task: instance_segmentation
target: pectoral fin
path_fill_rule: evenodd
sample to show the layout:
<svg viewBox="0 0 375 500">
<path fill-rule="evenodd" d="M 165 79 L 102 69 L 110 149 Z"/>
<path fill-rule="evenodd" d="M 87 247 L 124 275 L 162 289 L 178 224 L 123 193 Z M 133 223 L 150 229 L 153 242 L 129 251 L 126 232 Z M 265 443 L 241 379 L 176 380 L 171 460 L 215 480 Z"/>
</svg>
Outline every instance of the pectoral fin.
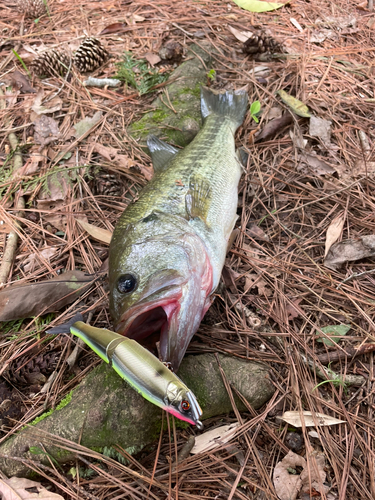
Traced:
<svg viewBox="0 0 375 500">
<path fill-rule="evenodd" d="M 190 219 L 199 218 L 204 221 L 208 226 L 207 219 L 209 211 L 211 205 L 212 191 L 210 186 L 208 182 L 202 178 L 196 177 L 192 177 L 189 182 L 189 188 L 185 198 L 186 208 L 187 214 Z"/>
<path fill-rule="evenodd" d="M 159 172 L 165 169 L 168 164 L 175 156 L 179 151 L 178 149 L 170 145 L 153 135 L 149 135 L 147 139 L 147 145 L 149 149 L 151 156 L 153 165 L 155 172 Z"/>
</svg>

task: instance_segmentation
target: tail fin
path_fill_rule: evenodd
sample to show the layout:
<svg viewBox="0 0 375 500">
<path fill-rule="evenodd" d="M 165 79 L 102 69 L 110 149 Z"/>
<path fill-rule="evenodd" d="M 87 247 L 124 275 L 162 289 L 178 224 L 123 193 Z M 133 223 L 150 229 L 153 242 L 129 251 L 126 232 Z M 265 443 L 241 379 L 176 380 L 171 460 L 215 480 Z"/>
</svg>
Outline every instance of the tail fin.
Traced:
<svg viewBox="0 0 375 500">
<path fill-rule="evenodd" d="M 243 90 L 233 91 L 232 90 L 221 93 L 216 92 L 206 87 L 201 87 L 201 111 L 203 119 L 212 114 L 230 117 L 237 128 L 242 124 L 248 107 L 248 99 L 247 92 Z"/>
<path fill-rule="evenodd" d="M 70 327 L 75 323 L 78 321 L 84 321 L 84 318 L 81 313 L 77 313 L 67 322 L 65 323 L 52 328 L 46 331 L 47 334 L 55 335 L 56 334 L 70 333 Z"/>
</svg>

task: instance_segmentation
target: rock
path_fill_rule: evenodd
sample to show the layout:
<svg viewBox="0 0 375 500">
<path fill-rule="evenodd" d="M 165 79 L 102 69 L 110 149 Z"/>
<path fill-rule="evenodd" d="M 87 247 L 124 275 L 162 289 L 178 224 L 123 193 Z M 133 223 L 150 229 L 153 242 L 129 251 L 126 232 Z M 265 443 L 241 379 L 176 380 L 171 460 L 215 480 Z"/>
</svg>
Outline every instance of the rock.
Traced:
<svg viewBox="0 0 375 500">
<path fill-rule="evenodd" d="M 213 51 L 212 45 L 201 43 L 203 49 L 199 46 L 194 44 L 187 50 L 187 60 L 174 70 L 169 79 L 170 83 L 166 87 L 166 93 L 161 94 L 151 105 L 155 110 L 147 113 L 138 121 L 131 124 L 127 132 L 145 148 L 147 136 L 151 133 L 175 145 L 186 146 L 195 136 L 201 127 L 200 98 L 200 88 L 207 83 L 207 73 L 211 68 L 212 60 L 210 55 Z"/>
<path fill-rule="evenodd" d="M 139 451 L 145 446 L 157 441 L 160 432 L 162 419 L 162 410 L 148 402 L 120 378 L 111 367 L 104 363 L 92 371 L 74 391 L 70 402 L 63 408 L 55 411 L 35 425 L 25 428 L 0 446 L 0 469 L 10 477 L 16 475 L 23 476 L 31 471 L 24 464 L 1 456 L 24 458 L 47 463 L 46 455 L 31 454 L 28 448 L 43 445 L 48 453 L 61 463 L 74 459 L 74 454 L 51 444 L 51 439 L 45 432 L 79 443 L 87 447 L 99 449 L 117 444 L 133 453 Z M 195 394 L 203 410 L 203 420 L 215 416 L 231 412 L 232 408 L 214 355 L 210 354 L 187 356 L 183 361 L 179 370 L 179 376 Z M 232 357 L 219 355 L 221 365 L 229 381 L 246 399 L 253 408 L 259 408 L 274 394 L 274 388 L 269 378 L 269 369 L 260 364 Z M 235 397 L 238 410 L 245 410 L 243 404 Z M 176 426 L 183 427 L 190 425 L 176 419 Z"/>
</svg>

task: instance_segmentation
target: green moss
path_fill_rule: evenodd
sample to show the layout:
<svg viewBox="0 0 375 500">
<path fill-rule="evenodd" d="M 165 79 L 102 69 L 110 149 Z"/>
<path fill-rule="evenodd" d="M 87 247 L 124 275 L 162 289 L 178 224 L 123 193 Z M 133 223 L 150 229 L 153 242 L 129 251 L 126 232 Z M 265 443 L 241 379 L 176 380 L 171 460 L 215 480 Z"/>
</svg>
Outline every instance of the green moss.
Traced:
<svg viewBox="0 0 375 500">
<path fill-rule="evenodd" d="M 34 419 L 30 424 L 31 425 L 35 425 L 46 418 L 51 415 L 54 411 L 63 409 L 67 404 L 69 404 L 72 398 L 73 391 L 70 391 L 67 395 L 58 405 L 55 409 L 51 409 L 39 416 Z"/>
</svg>

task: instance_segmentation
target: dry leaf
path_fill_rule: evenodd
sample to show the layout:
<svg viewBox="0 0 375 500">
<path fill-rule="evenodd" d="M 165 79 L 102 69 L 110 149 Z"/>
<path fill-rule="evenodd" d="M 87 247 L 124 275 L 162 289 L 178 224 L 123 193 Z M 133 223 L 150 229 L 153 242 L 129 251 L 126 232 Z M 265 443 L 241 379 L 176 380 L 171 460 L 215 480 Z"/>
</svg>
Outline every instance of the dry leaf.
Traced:
<svg viewBox="0 0 375 500">
<path fill-rule="evenodd" d="M 161 57 L 160 59 L 159 55 L 149 52 L 147 52 L 144 56 L 145 59 L 149 62 L 151 66 L 153 66 L 157 64 L 161 61 Z"/>
<path fill-rule="evenodd" d="M 288 411 L 283 414 L 281 418 L 286 422 L 291 425 L 297 428 L 302 427 L 302 418 L 306 427 L 327 426 L 340 424 L 346 421 L 339 420 L 331 416 L 319 413 L 314 413 L 315 421 L 314 421 L 312 412 L 308 411 L 303 411 L 302 413 L 298 411 Z"/>
<path fill-rule="evenodd" d="M 39 261 L 42 262 L 45 260 L 49 262 L 50 260 L 56 253 L 60 249 L 57 247 L 49 247 L 44 249 L 37 253 L 31 253 L 26 259 L 23 264 L 23 268 L 25 272 L 32 272 L 35 268 L 36 265 Z"/>
<path fill-rule="evenodd" d="M 195 444 L 190 453 L 195 454 L 202 453 L 220 446 L 228 442 L 234 435 L 239 424 L 240 423 L 236 422 L 231 424 L 218 427 L 203 433 L 195 437 Z"/>
<path fill-rule="evenodd" d="M 228 27 L 231 32 L 235 37 L 238 40 L 243 43 L 244 43 L 250 38 L 254 35 L 253 34 L 252 32 L 244 31 L 240 31 L 233 27 L 229 25 L 228 26 Z"/>
<path fill-rule="evenodd" d="M 269 238 L 261 228 L 256 224 L 250 224 L 248 228 L 247 229 L 246 233 L 249 237 L 263 241 L 269 242 Z"/>
<path fill-rule="evenodd" d="M 136 164 L 135 162 L 125 155 L 120 154 L 116 149 L 111 147 L 105 146 L 99 143 L 94 143 L 94 150 L 102 156 L 112 163 L 116 163 L 126 169 L 128 169 Z"/>
<path fill-rule="evenodd" d="M 284 103 L 287 104 L 292 111 L 299 116 L 304 117 L 311 117 L 311 114 L 309 112 L 309 108 L 302 102 L 294 97 L 290 95 L 285 91 L 280 89 L 277 93 L 281 98 Z"/>
<path fill-rule="evenodd" d="M 256 274 L 254 273 L 250 273 L 245 276 L 245 290 L 249 291 L 250 290 L 255 287 L 257 287 L 259 295 L 268 297 L 272 295 L 273 295 L 273 291 L 268 287 L 268 283 L 262 278 Z"/>
<path fill-rule="evenodd" d="M 306 460 L 300 456 L 289 450 L 289 452 L 282 461 L 277 463 L 273 473 L 273 481 L 276 493 L 280 500 L 296 500 L 298 494 L 302 486 L 302 481 L 300 475 L 296 473 L 291 473 L 298 467 L 306 468 Z"/>
<path fill-rule="evenodd" d="M 129 30 L 129 26 L 126 23 L 118 22 L 110 25 L 109 25 L 100 32 L 99 35 L 118 33 L 124 32 Z"/>
<path fill-rule="evenodd" d="M 292 303 L 288 303 L 286 306 L 286 312 L 288 315 L 288 321 L 290 321 L 300 316 L 301 312 L 299 305 L 302 300 L 302 299 L 299 298 L 294 300 L 293 299 Z"/>
<path fill-rule="evenodd" d="M 347 261 L 356 261 L 368 257 L 375 257 L 375 235 L 368 235 L 354 239 L 349 239 L 332 245 L 324 261 L 324 265 L 334 271 Z"/>
<path fill-rule="evenodd" d="M 324 257 L 325 258 L 332 245 L 338 240 L 342 233 L 342 231 L 344 226 L 345 218 L 343 213 L 334 219 L 329 226 L 327 230 L 325 246 L 325 250 Z"/>
<path fill-rule="evenodd" d="M 89 233 L 90 236 L 99 241 L 109 245 L 110 242 L 112 237 L 112 232 L 106 229 L 98 227 L 82 220 L 78 219 L 76 219 L 77 221 L 84 230 Z"/>
<path fill-rule="evenodd" d="M 256 134 L 255 142 L 258 142 L 262 140 L 266 140 L 272 137 L 277 134 L 286 126 L 293 122 L 293 116 L 287 111 L 282 117 L 273 119 L 269 122 L 267 124 L 260 132 Z"/>
<path fill-rule="evenodd" d="M 42 115 L 33 122 L 35 131 L 34 136 L 34 141 L 38 144 L 44 146 L 60 138 L 60 133 L 59 129 L 58 124 L 53 118 Z"/>
<path fill-rule="evenodd" d="M 356 162 L 355 166 L 352 171 L 351 174 L 352 177 L 359 177 L 366 176 L 373 177 L 375 173 L 375 162 L 373 161 L 368 161 L 358 160 L 360 161 Z"/>
<path fill-rule="evenodd" d="M 42 101 L 44 96 L 44 91 L 42 88 L 35 97 L 33 105 L 31 106 L 31 110 L 38 115 L 52 113 L 60 110 L 62 106 L 62 99 L 56 95 L 52 100 L 48 101 L 48 107 L 42 105 Z M 35 119 L 34 117 L 30 119 Z"/>
<path fill-rule="evenodd" d="M 297 172 L 305 173 L 309 175 L 313 174 L 319 176 L 324 175 L 333 174 L 337 171 L 327 163 L 320 159 L 315 155 L 306 152 L 302 152 L 298 157 L 302 164 L 297 165 Z"/>
<path fill-rule="evenodd" d="M 291 23 L 301 32 L 303 32 L 303 29 L 298 21 L 294 18 L 290 18 Z"/>
<path fill-rule="evenodd" d="M 23 478 L 13 477 L 9 479 L 0 479 L 0 495 L 3 500 L 29 500 L 33 499 L 52 500 L 63 500 L 63 496 L 49 491 L 38 482 Z"/>
<path fill-rule="evenodd" d="M 331 128 L 332 122 L 315 116 L 311 116 L 310 120 L 309 135 L 313 137 L 319 137 L 325 145 L 329 145 L 331 137 Z"/>
<path fill-rule="evenodd" d="M 31 86 L 28 78 L 16 69 L 11 76 L 12 84 L 14 86 L 22 91 L 22 93 L 36 93 L 37 91 Z"/>
<path fill-rule="evenodd" d="M 7 321 L 33 317 L 43 313 L 58 311 L 67 305 L 73 302 L 82 294 L 92 281 L 94 277 L 87 275 L 81 271 L 69 271 L 52 279 L 36 283 L 32 283 L 16 285 L 12 285 L 0 291 L 0 321 Z"/>
<path fill-rule="evenodd" d="M 94 117 L 87 117 L 82 120 L 75 125 L 74 126 L 75 131 L 74 136 L 77 138 L 81 137 L 89 131 L 101 120 L 102 116 L 102 111 L 98 111 L 92 116 Z"/>
</svg>

